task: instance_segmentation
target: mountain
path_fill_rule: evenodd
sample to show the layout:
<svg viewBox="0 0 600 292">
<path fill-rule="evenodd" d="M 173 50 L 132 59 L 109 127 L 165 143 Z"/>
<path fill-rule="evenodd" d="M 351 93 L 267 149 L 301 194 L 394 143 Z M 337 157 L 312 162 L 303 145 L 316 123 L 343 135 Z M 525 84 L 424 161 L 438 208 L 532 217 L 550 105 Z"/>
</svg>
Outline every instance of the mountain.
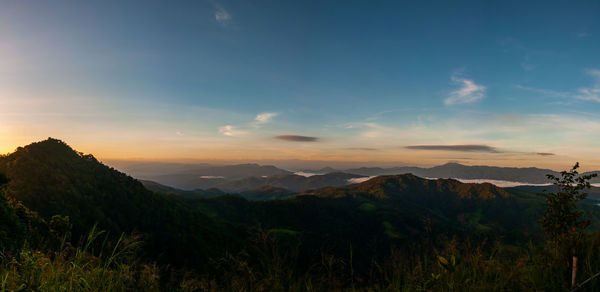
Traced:
<svg viewBox="0 0 600 292">
<path fill-rule="evenodd" d="M 198 175 L 203 176 L 209 176 L 222 177 L 228 179 L 239 179 L 251 176 L 259 176 L 257 177 L 278 175 L 291 174 L 291 172 L 269 165 L 247 164 L 240 164 L 238 165 L 216 166 L 194 170 L 193 172 Z"/>
<path fill-rule="evenodd" d="M 122 166 L 121 168 L 129 172 L 128 173 L 139 179 L 155 181 L 161 184 L 170 186 L 185 190 L 204 189 L 212 188 L 220 184 L 249 177 L 261 177 L 292 174 L 293 173 L 270 165 L 246 164 L 219 166 L 215 166 L 204 164 L 195 165 L 193 164 L 166 164 L 148 163 L 146 164 L 135 164 L 131 166 Z M 154 164 L 158 170 L 152 170 L 148 169 Z M 157 172 L 162 169 L 164 172 Z"/>
<path fill-rule="evenodd" d="M 343 171 L 330 167 L 322 167 L 324 168 L 316 169 L 305 169 L 297 171 L 300 172 L 308 174 L 324 174 L 337 172 L 341 172 Z"/>
<path fill-rule="evenodd" d="M 546 178 L 547 174 L 559 175 L 559 173 L 548 169 L 483 166 L 467 166 L 456 163 L 450 163 L 429 168 L 411 167 L 394 167 L 390 168 L 368 167 L 349 169 L 341 171 L 328 167 L 316 170 L 306 170 L 302 172 L 319 174 L 303 179 L 289 171 L 268 165 L 248 164 L 221 166 L 213 166 L 206 164 L 186 164 L 129 162 L 125 164 L 121 163 L 121 168 L 131 170 L 130 174 L 142 180 L 154 181 L 160 184 L 188 191 L 210 189 L 215 188 L 227 192 L 233 192 L 237 193 L 256 189 L 266 185 L 287 189 L 294 191 L 299 191 L 327 186 L 341 186 L 352 182 L 340 180 L 340 173 L 345 173 L 349 180 L 351 175 L 355 175 L 354 178 L 385 175 L 391 175 L 411 173 L 420 177 L 435 178 L 477 179 L 498 180 L 529 184 L 544 184 L 549 182 Z M 600 182 L 600 177 L 591 182 Z M 158 170 L 151 170 L 152 166 L 156 166 Z"/>
<path fill-rule="evenodd" d="M 243 273 L 240 279 L 249 279 L 257 269 L 264 269 L 269 276 L 275 264 L 280 271 L 292 266 L 299 276 L 314 271 L 314 266 L 326 267 L 314 273 L 327 274 L 327 263 L 332 261 L 350 263 L 351 272 L 366 280 L 377 263 L 392 259 L 403 259 L 415 254 L 414 260 L 454 252 L 444 248 L 459 243 L 489 243 L 495 247 L 502 246 L 515 250 L 529 242 L 537 243 L 544 238 L 537 221 L 543 200 L 526 189 L 502 189 L 488 183 L 480 184 L 462 183 L 453 179 L 426 179 L 411 174 L 379 176 L 360 183 L 348 185 L 348 180 L 364 176 L 342 173 L 305 177 L 287 174 L 237 180 L 232 187 L 242 190 L 237 195 L 223 195 L 218 190 L 184 191 L 152 182 L 140 182 L 101 163 L 92 156 L 78 152 L 55 138 L 18 148 L 14 153 L 0 157 L 0 173 L 5 173 L 10 181 L 2 191 L 15 205 L 22 204 L 48 222 L 57 214 L 73 223 L 73 238 L 84 236 L 96 223 L 100 229 L 109 231 L 108 241 L 115 242 L 121 232 L 137 234 L 143 239 L 143 263 L 157 262 L 167 275 L 178 277 L 180 273 L 198 273 L 228 282 L 230 275 L 223 270 Z M 3 251 L 18 246 L 26 234 L 36 234 L 35 230 L 17 219 L 19 212 L 0 195 L 0 244 Z M 594 202 L 583 202 L 581 206 L 593 220 L 591 229 L 597 230 L 599 221 Z M 296 192 L 281 188 L 277 184 L 304 190 Z M 341 184 L 335 187 L 329 186 L 332 182 Z M 414 271 L 412 265 L 407 273 Z"/>
<path fill-rule="evenodd" d="M 450 179 L 428 180 L 411 175 L 380 176 L 359 184 L 323 188 L 301 192 L 289 200 L 249 201 L 233 196 L 226 196 L 192 202 L 199 211 L 251 229 L 259 223 L 261 228 L 303 242 L 299 249 L 299 266 L 308 266 L 320 260 L 318 251 L 323 250 L 340 257 L 347 255 L 350 244 L 357 252 L 356 268 L 368 267 L 371 260 L 388 255 L 390 246 L 404 250 L 417 245 L 419 250 L 434 248 L 435 242 L 444 241 L 452 237 L 463 238 L 497 240 L 507 243 L 525 242 L 542 239 L 542 233 L 536 221 L 541 205 L 541 199 L 533 194 L 508 192 L 491 184 L 466 184 Z"/>
<path fill-rule="evenodd" d="M 283 188 L 274 187 L 272 186 L 266 185 L 257 189 L 249 191 L 244 191 L 239 193 L 238 195 L 250 201 L 258 201 L 279 200 L 292 198 L 297 194 L 293 192 Z"/>
<path fill-rule="evenodd" d="M 288 185 L 281 180 L 290 182 L 295 179 L 289 177 L 285 178 L 286 175 L 293 175 L 293 173 L 270 165 L 244 164 L 220 166 L 205 164 L 192 164 L 153 162 L 111 161 L 121 169 L 139 179 L 154 181 L 161 184 L 184 190 L 193 191 L 191 190 L 217 188 L 227 192 L 235 192 L 246 191 L 268 185 L 298 191 L 328 185 L 312 185 L 308 183 L 294 183 Z M 422 177 L 435 178 L 478 179 L 507 181 L 527 184 L 544 184 L 549 182 L 546 178 L 547 174 L 559 175 L 557 171 L 532 167 L 526 168 L 483 166 L 468 166 L 455 163 L 448 163 L 443 165 L 428 168 L 416 167 L 394 167 L 390 168 L 370 167 L 365 167 L 340 170 L 329 167 L 313 170 L 303 170 L 304 173 L 324 175 L 322 174 L 344 173 L 367 177 L 372 176 L 404 174 L 409 173 Z M 268 184 L 260 185 L 268 177 L 278 177 L 270 180 Z M 329 186 L 339 186 L 344 184 L 333 181 Z M 590 181 L 594 183 L 600 182 L 600 176 Z M 302 184 L 309 185 L 301 188 Z M 597 171 L 588 173 L 600 173 Z"/>
<path fill-rule="evenodd" d="M 151 181 L 142 180 L 141 182 L 147 189 L 160 194 L 167 195 L 180 196 L 187 199 L 207 199 L 225 195 L 226 193 L 218 189 L 214 188 L 206 190 L 197 189 L 191 191 L 174 188 Z M 247 190 L 232 194 L 251 201 L 256 200 L 269 200 L 286 199 L 295 196 L 295 193 L 286 189 L 266 185 L 260 187 L 252 190 Z"/>
<path fill-rule="evenodd" d="M 478 184 L 462 183 L 453 179 L 435 179 L 437 180 L 424 179 L 411 174 L 403 174 L 405 175 L 382 176 L 376 177 L 362 183 L 341 187 L 327 187 L 310 191 L 304 191 L 301 195 L 311 195 L 334 198 L 345 197 L 370 196 L 379 199 L 392 199 L 401 198 L 405 200 L 412 200 L 428 204 L 444 198 L 440 195 L 449 195 L 455 198 L 462 199 L 490 199 L 509 198 L 511 195 L 504 190 L 489 183 Z"/>
<path fill-rule="evenodd" d="M 125 160 L 103 160 L 104 163 L 120 171 L 128 174 L 134 177 L 139 178 L 155 177 L 155 176 L 173 173 L 183 173 L 199 169 L 212 167 L 213 165 L 206 163 L 188 163 L 166 162 L 145 161 Z"/>
<path fill-rule="evenodd" d="M 156 193 L 167 195 L 175 195 L 190 199 L 209 198 L 225 195 L 225 192 L 218 189 L 213 188 L 205 190 L 198 189 L 194 190 L 183 190 L 163 185 L 153 181 L 145 180 L 139 180 L 145 188 Z"/>
<path fill-rule="evenodd" d="M 175 264 L 185 264 L 194 265 L 208 259 L 209 255 L 220 248 L 236 242 L 223 232 L 221 225 L 202 213 L 193 210 L 180 200 L 149 192 L 139 181 L 102 164 L 91 155 L 85 155 L 75 151 L 62 141 L 51 138 L 16 149 L 14 153 L 0 157 L 0 173 L 4 173 L 10 180 L 5 189 L 5 195 L 21 202 L 27 207 L 47 219 L 56 214 L 68 216 L 73 226 L 73 235 L 75 239 L 86 234 L 97 223 L 99 228 L 110 232 L 114 237 L 122 233 L 141 232 L 147 237 L 146 248 L 147 253 L 155 256 L 154 259 Z"/>
<path fill-rule="evenodd" d="M 233 180 L 221 178 L 200 178 L 194 175 L 177 175 L 159 176 L 156 181 L 142 180 L 150 190 L 158 190 L 158 186 L 152 186 L 150 182 L 158 183 L 163 187 L 170 186 L 171 190 L 166 189 L 161 191 L 162 193 L 175 192 L 174 189 L 186 190 L 189 194 L 203 190 L 217 189 L 224 192 L 235 193 L 253 191 L 262 187 L 268 186 L 285 189 L 292 191 L 299 191 L 324 187 L 327 186 L 340 186 L 350 184 L 352 179 L 361 178 L 362 175 L 343 173 L 330 173 L 322 175 L 316 175 L 308 177 L 294 174 L 283 174 L 267 176 L 251 176 L 241 179 Z"/>
<path fill-rule="evenodd" d="M 338 199 L 351 199 L 363 202 L 369 202 L 377 208 L 390 209 L 402 215 L 417 218 L 422 218 L 426 217 L 437 218 L 440 224 L 449 225 L 451 229 L 472 227 L 481 230 L 520 230 L 527 234 L 531 232 L 530 218 L 535 216 L 535 212 L 522 212 L 525 210 L 534 207 L 528 203 L 519 202 L 519 197 L 489 183 L 479 184 L 462 183 L 452 179 L 444 179 L 428 180 L 409 174 L 404 175 L 380 176 L 362 183 L 339 187 L 330 187 L 309 191 L 302 192 L 299 196 L 313 196 L 321 198 Z M 527 200 L 540 201 L 536 198 L 526 195 Z"/>
<path fill-rule="evenodd" d="M 251 177 L 235 181 L 217 184 L 213 187 L 229 192 L 241 192 L 254 190 L 264 186 L 268 186 L 286 189 L 293 191 L 297 191 L 321 188 L 327 186 L 341 186 L 349 184 L 351 179 L 359 178 L 364 176 L 345 173 L 329 173 L 322 175 L 316 175 L 308 177 L 293 174 L 287 175 L 280 175 L 265 177 Z"/>
<path fill-rule="evenodd" d="M 527 168 L 504 167 L 486 166 L 467 166 L 456 163 L 449 163 L 442 165 L 429 168 L 411 167 L 399 167 L 387 168 L 367 167 L 343 170 L 344 172 L 358 174 L 366 176 L 388 175 L 410 173 L 421 177 L 438 178 L 482 179 L 500 180 L 525 183 L 540 184 L 549 182 L 546 178 L 546 174 L 552 174 L 558 176 L 558 172 L 548 169 L 542 169 L 533 167 Z M 600 182 L 600 179 L 596 178 L 593 182 Z"/>
</svg>

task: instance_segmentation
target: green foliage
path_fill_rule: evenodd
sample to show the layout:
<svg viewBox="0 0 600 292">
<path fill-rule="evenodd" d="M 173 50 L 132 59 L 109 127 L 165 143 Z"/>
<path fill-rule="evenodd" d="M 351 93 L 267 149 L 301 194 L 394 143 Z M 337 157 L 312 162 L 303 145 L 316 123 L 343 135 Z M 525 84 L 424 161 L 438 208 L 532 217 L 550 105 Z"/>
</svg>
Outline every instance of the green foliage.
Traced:
<svg viewBox="0 0 600 292">
<path fill-rule="evenodd" d="M 539 221 L 543 229 L 549 238 L 557 247 L 571 249 L 570 253 L 576 252 L 575 250 L 579 241 L 583 234 L 584 229 L 590 225 L 590 218 L 584 218 L 584 212 L 578 208 L 577 203 L 587 197 L 587 193 L 582 191 L 591 187 L 589 180 L 595 177 L 596 174 L 579 175 L 578 171 L 579 163 L 576 163 L 570 171 L 561 171 L 561 177 L 557 177 L 551 174 L 547 176 L 559 190 L 551 193 L 546 192 L 539 194 L 545 198 L 545 209 L 542 217 Z"/>
<path fill-rule="evenodd" d="M 140 244 L 138 239 L 122 236 L 116 244 L 105 241 L 101 243 L 97 242 L 103 233 L 93 228 L 87 237 L 87 240 L 77 247 L 64 246 L 60 248 L 53 249 L 51 253 L 47 254 L 42 251 L 28 248 L 21 249 L 19 253 L 13 256 L 3 256 L 0 268 L 1 291 L 130 291 L 134 290 L 143 291 L 161 291 L 160 272 L 156 265 L 138 263 L 135 255 Z M 91 246 L 98 246 L 94 251 Z"/>
<path fill-rule="evenodd" d="M 25 238 L 25 227 L 19 219 L 14 210 L 4 196 L 2 189 L 9 180 L 4 175 L 0 173 L 0 251 L 5 252 L 9 252 L 21 246 Z"/>
<path fill-rule="evenodd" d="M 354 268 L 353 256 L 361 256 L 358 250 L 343 257 L 334 256 L 324 251 L 319 252 L 319 260 L 314 262 L 310 269 L 300 269 L 298 247 L 303 243 L 296 241 L 292 249 L 281 235 L 296 236 L 293 232 L 278 230 L 266 230 L 259 227 L 252 231 L 251 239 L 243 250 L 236 254 L 226 255 L 215 261 L 214 270 L 209 274 L 200 275 L 187 272 L 171 278 L 164 274 L 156 264 L 140 262 L 138 253 L 141 242 L 134 237 L 121 236 L 120 240 L 110 243 L 103 240 L 106 233 L 92 228 L 84 241 L 76 247 L 67 247 L 55 250 L 50 254 L 26 248 L 13 256 L 4 256 L 0 265 L 0 290 L 5 291 L 196 291 L 443 291 L 563 291 L 568 288 L 569 282 L 555 275 L 567 272 L 567 267 L 548 250 L 531 244 L 518 249 L 496 242 L 477 241 L 476 245 L 469 240 L 449 240 L 438 248 L 416 245 L 406 249 L 393 248 L 388 256 L 369 262 L 368 273 L 357 273 Z M 583 238 L 588 249 L 582 251 L 582 272 L 586 277 L 592 274 L 600 264 L 600 233 Z M 600 283 L 592 282 L 586 288 L 591 292 L 600 288 Z"/>
</svg>

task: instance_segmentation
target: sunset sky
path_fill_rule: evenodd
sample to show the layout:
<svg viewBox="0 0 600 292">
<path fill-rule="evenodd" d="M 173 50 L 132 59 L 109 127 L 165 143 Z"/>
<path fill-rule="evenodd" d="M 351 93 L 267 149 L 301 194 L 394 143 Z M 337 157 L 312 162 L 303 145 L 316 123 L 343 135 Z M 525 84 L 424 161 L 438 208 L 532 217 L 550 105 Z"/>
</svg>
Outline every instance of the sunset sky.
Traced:
<svg viewBox="0 0 600 292">
<path fill-rule="evenodd" d="M 18 147 L 49 137 L 60 138 L 78 150 L 104 159 L 201 160 L 208 159 L 250 161 L 288 159 L 368 162 L 372 164 L 431 165 L 454 161 L 472 165 L 533 166 L 563 169 L 580 160 L 584 169 L 600 169 L 600 1 L 459 1 L 395 1 L 114 1 L 0 1 L 0 153 L 9 153 Z"/>
</svg>

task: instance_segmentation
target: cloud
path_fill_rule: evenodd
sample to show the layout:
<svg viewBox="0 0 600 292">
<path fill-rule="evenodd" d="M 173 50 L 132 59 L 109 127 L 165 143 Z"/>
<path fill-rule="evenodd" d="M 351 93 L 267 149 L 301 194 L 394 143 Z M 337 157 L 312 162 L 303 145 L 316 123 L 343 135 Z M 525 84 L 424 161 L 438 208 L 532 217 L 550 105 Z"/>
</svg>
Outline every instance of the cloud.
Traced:
<svg viewBox="0 0 600 292">
<path fill-rule="evenodd" d="M 516 85 L 516 89 L 517 88 L 533 92 L 552 97 L 565 98 L 579 99 L 579 100 L 600 102 L 600 70 L 596 69 L 588 69 L 584 72 L 593 79 L 593 83 L 591 86 L 578 88 L 576 92 L 562 92 L 551 90 L 531 87 L 519 85 Z"/>
<path fill-rule="evenodd" d="M 542 156 L 552 156 L 556 155 L 554 153 L 542 152 L 538 152 L 535 154 Z"/>
<path fill-rule="evenodd" d="M 278 113 L 267 112 L 258 114 L 255 118 L 253 123 L 248 123 L 241 125 L 227 125 L 219 127 L 219 133 L 223 134 L 223 135 L 232 137 L 235 136 L 240 136 L 247 135 L 251 133 L 249 127 L 252 127 L 256 129 L 260 128 L 260 124 L 265 124 L 271 121 L 275 116 L 279 115 Z"/>
<path fill-rule="evenodd" d="M 446 105 L 460 104 L 471 103 L 480 100 L 484 97 L 485 93 L 486 87 L 481 85 L 476 84 L 473 80 L 462 78 L 455 76 L 450 77 L 454 83 L 460 85 L 460 88 L 450 93 L 450 94 L 444 101 Z"/>
<path fill-rule="evenodd" d="M 449 151 L 470 152 L 478 152 L 497 153 L 501 153 L 496 148 L 486 145 L 478 145 L 470 144 L 472 145 L 466 144 L 468 145 L 417 145 L 405 146 L 406 149 L 417 150 L 441 151 Z"/>
<path fill-rule="evenodd" d="M 260 124 L 264 124 L 269 122 L 275 117 L 279 115 L 279 113 L 269 112 L 259 113 L 255 118 L 255 121 Z"/>
<path fill-rule="evenodd" d="M 306 136 L 292 135 L 278 135 L 280 136 L 276 136 L 273 138 L 277 139 L 294 142 L 315 142 L 319 140 L 319 138 L 315 137 Z"/>
<path fill-rule="evenodd" d="M 530 57 L 528 53 L 524 58 L 522 62 L 521 63 L 521 67 L 526 71 L 531 71 L 535 69 L 537 67 L 531 62 Z"/>
<path fill-rule="evenodd" d="M 562 92 L 551 90 L 525 86 L 519 85 L 514 86 L 519 89 L 521 89 L 533 92 L 552 97 L 558 97 L 565 98 L 570 97 L 571 94 L 567 92 Z"/>
<path fill-rule="evenodd" d="M 575 96 L 577 98 L 582 100 L 600 102 L 600 88 L 581 88 L 578 90 L 579 94 Z"/>
<path fill-rule="evenodd" d="M 377 176 L 369 176 L 367 177 L 351 178 L 346 181 L 350 184 L 353 184 L 362 183 L 371 179 Z"/>
<path fill-rule="evenodd" d="M 596 69 L 587 69 L 586 72 L 594 81 L 594 84 L 590 87 L 579 88 L 578 93 L 574 97 L 582 100 L 600 102 L 600 70 Z"/>
<path fill-rule="evenodd" d="M 230 125 L 226 125 L 219 128 L 219 133 L 223 134 L 223 135 L 232 137 L 237 136 L 241 136 L 247 134 L 247 132 L 242 130 L 237 129 L 235 126 Z"/>
<path fill-rule="evenodd" d="M 215 19 L 221 26 L 226 27 L 230 24 L 231 24 L 232 18 L 231 14 L 220 5 L 216 3 L 213 3 L 214 9 L 215 9 L 214 14 Z"/>
</svg>

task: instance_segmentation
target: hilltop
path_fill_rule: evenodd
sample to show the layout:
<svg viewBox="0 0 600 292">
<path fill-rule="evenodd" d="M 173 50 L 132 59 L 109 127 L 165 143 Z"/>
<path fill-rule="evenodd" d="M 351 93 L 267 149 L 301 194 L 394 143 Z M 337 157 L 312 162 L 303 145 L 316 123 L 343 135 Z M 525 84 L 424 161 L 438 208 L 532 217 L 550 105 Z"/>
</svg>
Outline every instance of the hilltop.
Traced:
<svg viewBox="0 0 600 292">
<path fill-rule="evenodd" d="M 147 250 L 150 254 L 161 255 L 161 260 L 179 264 L 188 263 L 192 265 L 196 262 L 206 260 L 211 248 L 216 247 L 215 242 L 223 241 L 233 243 L 211 218 L 193 210 L 178 200 L 148 191 L 140 182 L 101 163 L 91 155 L 86 155 L 76 151 L 60 140 L 50 138 L 18 149 L 14 153 L 0 157 L 0 173 L 4 173 L 10 181 L 5 190 L 6 196 L 20 201 L 27 207 L 47 219 L 56 214 L 68 216 L 73 227 L 73 235 L 75 239 L 86 234 L 94 224 L 116 236 L 122 233 L 140 232 L 148 236 Z"/>
</svg>

